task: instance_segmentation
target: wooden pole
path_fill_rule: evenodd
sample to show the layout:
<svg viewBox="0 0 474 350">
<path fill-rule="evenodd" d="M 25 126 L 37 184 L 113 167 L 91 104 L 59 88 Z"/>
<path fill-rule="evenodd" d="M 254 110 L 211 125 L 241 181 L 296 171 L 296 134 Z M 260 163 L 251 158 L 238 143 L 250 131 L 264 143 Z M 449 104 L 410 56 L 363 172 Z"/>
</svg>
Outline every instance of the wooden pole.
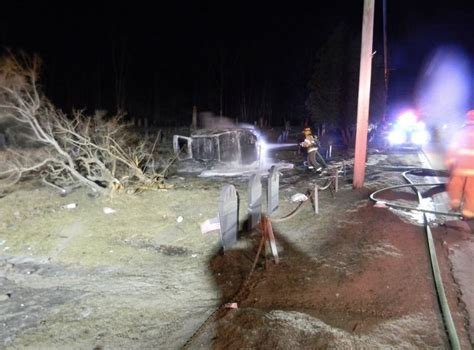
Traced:
<svg viewBox="0 0 474 350">
<path fill-rule="evenodd" d="M 389 69 L 388 68 L 388 59 L 387 36 L 387 18 L 386 14 L 387 8 L 386 0 L 383 0 L 383 35 L 384 57 L 384 85 L 385 89 L 384 100 L 384 107 L 382 119 L 385 122 L 387 108 L 388 88 Z"/>
<path fill-rule="evenodd" d="M 362 29 L 361 52 L 358 101 L 357 124 L 355 152 L 353 187 L 357 189 L 362 188 L 364 184 L 367 147 L 368 121 L 370 100 L 370 90 L 372 59 L 373 29 L 374 15 L 374 0 L 364 0 L 363 21 Z"/>
</svg>

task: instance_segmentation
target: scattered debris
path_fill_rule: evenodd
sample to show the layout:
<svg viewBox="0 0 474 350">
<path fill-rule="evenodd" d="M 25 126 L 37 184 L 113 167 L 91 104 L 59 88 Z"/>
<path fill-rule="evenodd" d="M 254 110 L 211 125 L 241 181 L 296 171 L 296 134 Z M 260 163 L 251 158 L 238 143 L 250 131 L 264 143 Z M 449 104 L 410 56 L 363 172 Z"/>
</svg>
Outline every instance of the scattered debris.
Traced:
<svg viewBox="0 0 474 350">
<path fill-rule="evenodd" d="M 104 214 L 111 214 L 116 212 L 116 210 L 108 207 L 104 207 L 103 210 Z"/>
<path fill-rule="evenodd" d="M 307 200 L 308 200 L 308 198 L 305 194 L 301 193 L 297 193 L 292 196 L 291 197 L 291 201 L 294 202 L 303 202 Z"/>
<path fill-rule="evenodd" d="M 238 303 L 234 302 L 232 303 L 228 303 L 224 305 L 225 308 L 230 309 L 238 309 Z"/>
<path fill-rule="evenodd" d="M 178 222 L 176 223 L 181 223 L 184 219 L 182 216 L 178 216 L 176 221 Z"/>
<path fill-rule="evenodd" d="M 209 232 L 215 231 L 219 231 L 220 229 L 220 224 L 219 217 L 214 217 L 216 218 L 209 219 L 200 224 L 201 233 L 204 234 L 211 233 Z"/>
<path fill-rule="evenodd" d="M 374 205 L 375 208 L 388 208 L 385 201 L 377 201 Z"/>
<path fill-rule="evenodd" d="M 67 209 L 73 209 L 77 207 L 77 203 L 71 203 L 69 204 L 63 205 L 62 208 Z"/>
</svg>

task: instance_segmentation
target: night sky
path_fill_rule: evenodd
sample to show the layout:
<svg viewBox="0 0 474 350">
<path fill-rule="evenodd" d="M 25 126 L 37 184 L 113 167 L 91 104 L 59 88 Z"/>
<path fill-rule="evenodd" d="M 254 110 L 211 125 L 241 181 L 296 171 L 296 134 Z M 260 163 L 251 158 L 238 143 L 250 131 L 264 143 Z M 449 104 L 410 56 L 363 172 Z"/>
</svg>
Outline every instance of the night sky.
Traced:
<svg viewBox="0 0 474 350">
<path fill-rule="evenodd" d="M 303 120 L 306 113 L 304 105 L 315 54 L 341 22 L 355 34 L 360 32 L 363 0 L 319 2 L 263 2 L 225 1 L 218 2 L 196 1 L 158 3 L 154 6 L 142 2 L 64 2 L 60 5 L 17 1 L 4 5 L 0 17 L 0 42 L 3 48 L 38 53 L 44 60 L 43 86 L 46 94 L 62 109 L 81 108 L 114 110 L 117 104 L 116 71 L 123 66 L 124 107 L 130 115 L 149 118 L 159 124 L 188 125 L 193 104 L 199 109 L 220 112 L 219 88 L 223 86 L 224 114 L 233 117 L 238 114 L 242 99 L 267 99 L 266 113 L 273 113 L 275 123 L 279 123 L 290 113 L 294 119 Z M 417 75 L 427 57 L 440 44 L 457 44 L 473 57 L 474 51 L 474 6 L 472 2 L 447 2 L 388 0 L 387 21 L 390 75 L 389 104 L 411 103 Z M 378 55 L 382 55 L 382 1 L 376 0 L 374 48 Z"/>
</svg>

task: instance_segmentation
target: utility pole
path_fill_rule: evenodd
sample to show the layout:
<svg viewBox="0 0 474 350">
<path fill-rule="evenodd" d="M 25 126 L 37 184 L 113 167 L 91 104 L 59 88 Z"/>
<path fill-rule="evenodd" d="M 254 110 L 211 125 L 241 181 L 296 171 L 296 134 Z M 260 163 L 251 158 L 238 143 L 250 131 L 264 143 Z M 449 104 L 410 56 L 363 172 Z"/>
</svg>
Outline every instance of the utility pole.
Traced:
<svg viewBox="0 0 474 350">
<path fill-rule="evenodd" d="M 389 70 L 388 67 L 388 60 L 387 37 L 387 19 L 386 15 L 387 7 L 387 0 L 383 0 L 383 35 L 384 57 L 384 85 L 385 89 L 384 100 L 384 107 L 382 119 L 385 122 L 386 113 L 387 109 L 388 87 Z"/>
<path fill-rule="evenodd" d="M 367 147 L 368 122 L 370 99 L 370 87 L 371 79 L 372 57 L 373 35 L 374 11 L 374 0 L 364 0 L 363 19 L 362 29 L 361 52 L 358 100 L 357 125 L 355 151 L 354 168 L 353 187 L 357 189 L 362 188 L 364 184 Z"/>
</svg>

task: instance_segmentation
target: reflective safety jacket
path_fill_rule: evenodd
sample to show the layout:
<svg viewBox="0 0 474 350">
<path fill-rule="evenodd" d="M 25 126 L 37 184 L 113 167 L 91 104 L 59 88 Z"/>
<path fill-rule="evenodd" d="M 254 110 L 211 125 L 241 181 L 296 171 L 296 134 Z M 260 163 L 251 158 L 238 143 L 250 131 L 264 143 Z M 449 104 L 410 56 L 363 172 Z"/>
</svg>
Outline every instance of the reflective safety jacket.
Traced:
<svg viewBox="0 0 474 350">
<path fill-rule="evenodd" d="M 462 130 L 461 130 L 454 136 L 453 141 L 448 151 L 446 161 L 446 165 L 451 171 L 451 175 L 464 176 L 474 176 L 474 122 L 468 122 Z"/>
<path fill-rule="evenodd" d="M 304 148 L 306 148 L 308 153 L 312 152 L 317 150 L 317 138 L 316 138 L 311 135 L 307 135 L 305 139 L 300 145 Z"/>
</svg>

